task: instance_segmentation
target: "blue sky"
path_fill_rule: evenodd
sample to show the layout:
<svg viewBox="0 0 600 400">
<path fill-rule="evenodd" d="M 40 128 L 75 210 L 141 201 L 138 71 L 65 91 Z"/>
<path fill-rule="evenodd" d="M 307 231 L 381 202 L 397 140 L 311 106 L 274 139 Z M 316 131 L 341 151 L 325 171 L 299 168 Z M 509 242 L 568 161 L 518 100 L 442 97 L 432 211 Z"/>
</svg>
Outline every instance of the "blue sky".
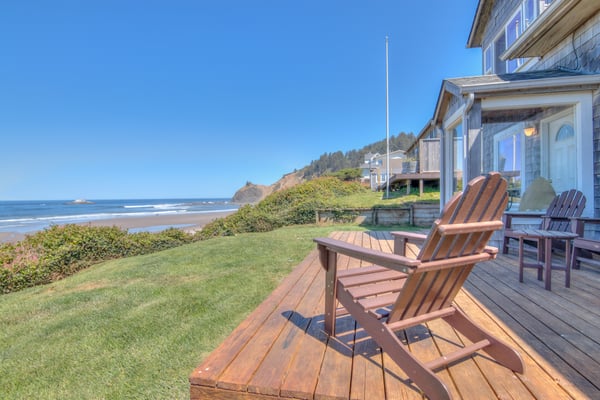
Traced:
<svg viewBox="0 0 600 400">
<path fill-rule="evenodd" d="M 385 35 L 389 37 L 390 133 L 418 132 L 431 117 L 443 78 L 481 74 L 481 51 L 465 47 L 477 0 L 429 1 L 325 1 L 257 0 L 235 1 L 132 0 L 4 1 L 0 5 L 0 200 L 63 199 L 229 197 L 248 181 L 268 185 L 295 169 L 300 169 L 325 152 L 348 151 L 385 138 Z"/>
</svg>

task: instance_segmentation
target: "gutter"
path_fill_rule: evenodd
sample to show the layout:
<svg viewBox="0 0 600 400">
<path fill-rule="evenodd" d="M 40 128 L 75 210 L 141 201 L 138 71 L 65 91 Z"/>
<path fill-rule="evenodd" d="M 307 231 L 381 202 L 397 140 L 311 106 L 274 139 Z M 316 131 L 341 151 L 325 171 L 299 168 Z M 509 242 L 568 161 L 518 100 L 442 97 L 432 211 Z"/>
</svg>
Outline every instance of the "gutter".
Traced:
<svg viewBox="0 0 600 400">
<path fill-rule="evenodd" d="M 493 94 L 500 92 L 539 89 L 541 88 L 546 89 L 561 87 L 569 88 L 574 87 L 580 89 L 584 89 L 589 86 L 594 87 L 600 85 L 600 74 L 586 74 L 584 75 L 552 78 L 526 79 L 518 81 L 504 81 L 492 83 L 476 85 L 469 85 L 459 86 L 460 93 L 464 95 L 477 93 L 478 94 L 488 93 Z"/>
</svg>

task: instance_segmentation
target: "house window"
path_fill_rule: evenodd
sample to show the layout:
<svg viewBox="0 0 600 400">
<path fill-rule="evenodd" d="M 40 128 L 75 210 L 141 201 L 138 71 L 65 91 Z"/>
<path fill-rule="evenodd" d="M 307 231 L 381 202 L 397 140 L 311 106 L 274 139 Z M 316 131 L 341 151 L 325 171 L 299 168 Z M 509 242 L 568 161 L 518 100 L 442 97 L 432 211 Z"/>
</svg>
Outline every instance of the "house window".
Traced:
<svg viewBox="0 0 600 400">
<path fill-rule="evenodd" d="M 506 45 L 505 49 L 510 47 L 517 39 L 521 35 L 522 31 L 522 11 L 518 10 L 513 16 L 505 27 L 505 31 Z M 517 59 L 506 60 L 506 64 L 507 72 L 511 73 L 518 69 L 523 63 L 522 57 Z"/>
<path fill-rule="evenodd" d="M 506 62 L 500 59 L 500 55 L 506 50 L 506 45 L 505 32 L 503 31 L 496 39 L 494 42 L 494 52 L 495 58 L 494 73 L 498 74 L 507 73 L 506 66 Z"/>
<path fill-rule="evenodd" d="M 510 21 L 506 27 L 506 37 L 507 47 L 510 47 L 516 40 L 520 36 L 521 32 L 521 26 L 522 14 L 519 10 L 513 17 Z"/>
<path fill-rule="evenodd" d="M 510 73 L 517 71 L 528 59 L 524 58 L 502 61 L 500 58 L 506 49 L 510 48 L 527 28 L 533 23 L 538 16 L 553 0 L 523 0 L 519 5 L 518 9 L 504 26 L 499 36 L 484 50 L 483 57 L 483 66 L 484 74 L 497 73 L 495 74 Z"/>
<path fill-rule="evenodd" d="M 552 0 L 540 0 L 539 3 L 539 14 L 540 14 L 545 11 L 548 6 L 554 1 Z"/>
<path fill-rule="evenodd" d="M 493 72 L 493 49 L 491 45 L 489 45 L 484 51 L 484 74 L 492 74 Z"/>
<path fill-rule="evenodd" d="M 568 123 L 561 125 L 556 135 L 555 141 L 557 142 L 561 141 L 568 140 L 574 137 L 574 129 L 572 125 Z"/>
<path fill-rule="evenodd" d="M 536 1 L 538 0 L 525 0 L 523 3 L 523 17 L 524 15 L 523 24 L 523 30 L 527 29 L 536 18 L 537 17 L 536 8 Z"/>
</svg>

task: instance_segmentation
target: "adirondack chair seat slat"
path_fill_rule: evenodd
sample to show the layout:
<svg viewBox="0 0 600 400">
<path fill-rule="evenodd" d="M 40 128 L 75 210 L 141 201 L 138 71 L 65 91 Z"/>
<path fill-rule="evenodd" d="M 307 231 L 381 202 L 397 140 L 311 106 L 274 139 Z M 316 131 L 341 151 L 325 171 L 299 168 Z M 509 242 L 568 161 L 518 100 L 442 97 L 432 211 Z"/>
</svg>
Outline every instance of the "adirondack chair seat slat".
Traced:
<svg viewBox="0 0 600 400">
<path fill-rule="evenodd" d="M 405 278 L 406 274 L 397 271 L 386 269 L 385 271 L 377 272 L 371 274 L 363 275 L 357 275 L 346 277 L 339 278 L 339 282 L 343 283 L 344 287 L 348 288 L 350 287 L 364 285 L 372 283 L 383 282 L 392 280 Z"/>
<path fill-rule="evenodd" d="M 353 287 L 348 288 L 347 286 L 342 284 L 341 287 L 349 291 L 352 296 L 358 299 L 363 298 L 381 295 L 385 293 L 394 293 L 399 291 L 403 287 L 405 282 L 405 278 L 401 278 L 388 281 L 384 281 L 374 282 L 376 284 Z"/>
<path fill-rule="evenodd" d="M 437 319 L 446 317 L 451 315 L 455 313 L 456 309 L 453 307 L 447 307 L 427 314 L 423 314 L 418 316 L 397 321 L 386 324 L 392 331 L 396 331 L 410 327 L 418 325 Z"/>
<path fill-rule="evenodd" d="M 371 273 L 383 271 L 389 271 L 389 268 L 387 268 L 375 265 L 368 266 L 364 266 L 359 268 L 355 268 L 344 270 L 338 272 L 338 276 L 339 278 L 355 276 L 371 274 Z"/>
<path fill-rule="evenodd" d="M 375 310 L 393 305 L 394 301 L 398 296 L 392 293 L 393 294 L 388 294 L 375 297 L 364 298 L 362 299 L 356 300 L 356 302 L 361 308 L 365 312 Z M 353 294 L 346 292 L 350 297 Z"/>
<path fill-rule="evenodd" d="M 395 235 L 396 255 L 363 248 L 330 238 L 315 238 L 320 254 L 320 260 L 326 273 L 325 312 L 325 333 L 336 335 L 337 301 L 427 395 L 431 399 L 451 399 L 447 386 L 434 374 L 433 370 L 471 355 L 481 349 L 501 364 L 517 372 L 523 372 L 524 366 L 519 353 L 487 332 L 472 321 L 454 305 L 454 299 L 476 263 L 492 259 L 497 255 L 497 249 L 486 245 L 493 232 L 503 226 L 501 221 L 508 199 L 505 180 L 496 172 L 470 181 L 464 193 L 457 195 L 447 204 L 428 235 Z M 425 363 L 416 358 L 394 332 L 440 318 L 444 320 L 470 341 L 461 349 Z M 375 264 L 375 266 L 337 272 L 338 254 Z M 403 255 L 412 237 L 422 245 L 415 259 Z M 381 267 L 389 268 L 388 272 L 382 272 Z"/>
</svg>

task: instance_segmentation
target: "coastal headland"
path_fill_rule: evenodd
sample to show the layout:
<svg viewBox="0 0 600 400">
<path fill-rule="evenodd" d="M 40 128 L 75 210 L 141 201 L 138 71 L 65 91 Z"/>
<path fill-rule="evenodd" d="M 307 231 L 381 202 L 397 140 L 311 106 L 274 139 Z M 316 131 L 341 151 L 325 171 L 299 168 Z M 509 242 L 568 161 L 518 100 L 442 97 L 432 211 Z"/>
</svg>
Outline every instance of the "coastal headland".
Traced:
<svg viewBox="0 0 600 400">
<path fill-rule="evenodd" d="M 139 217 L 120 217 L 84 222 L 80 225 L 101 226 L 116 226 L 122 229 L 137 229 L 142 230 L 146 229 L 150 230 L 154 227 L 181 227 L 184 231 L 193 232 L 199 230 L 204 226 L 216 219 L 225 217 L 237 211 L 231 210 L 229 211 L 224 211 L 201 213 L 189 213 L 158 215 L 154 215 Z M 24 238 L 25 234 L 14 232 L 0 232 L 0 243 L 5 242 L 15 242 Z"/>
</svg>

